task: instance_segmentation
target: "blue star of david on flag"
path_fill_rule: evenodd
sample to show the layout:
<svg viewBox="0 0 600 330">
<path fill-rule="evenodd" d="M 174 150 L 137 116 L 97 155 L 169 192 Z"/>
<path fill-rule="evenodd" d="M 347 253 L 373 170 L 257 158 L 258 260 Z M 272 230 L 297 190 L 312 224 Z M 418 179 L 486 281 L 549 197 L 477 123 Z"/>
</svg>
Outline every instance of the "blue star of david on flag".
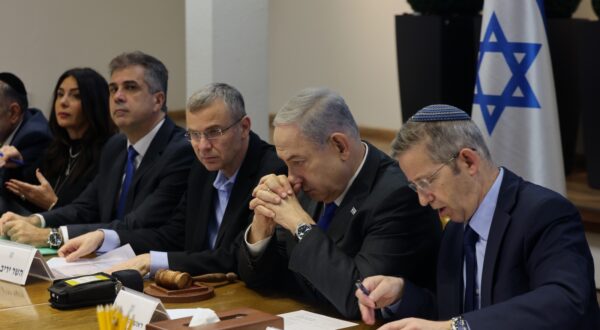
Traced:
<svg viewBox="0 0 600 330">
<path fill-rule="evenodd" d="M 476 84 L 476 88 L 474 96 L 474 104 L 478 104 L 481 108 L 484 121 L 490 136 L 506 107 L 533 108 L 541 108 L 540 104 L 537 99 L 534 92 L 525 75 L 533 63 L 541 48 L 541 44 L 537 43 L 513 42 L 509 42 L 506 37 L 494 12 L 490 19 L 483 39 L 480 44 Z M 486 53 L 501 53 L 512 74 L 505 87 L 500 95 L 484 94 L 481 83 L 480 75 L 481 65 Z M 523 54 L 522 58 L 519 61 L 518 54 Z M 491 39 L 495 36 L 495 40 Z"/>
</svg>

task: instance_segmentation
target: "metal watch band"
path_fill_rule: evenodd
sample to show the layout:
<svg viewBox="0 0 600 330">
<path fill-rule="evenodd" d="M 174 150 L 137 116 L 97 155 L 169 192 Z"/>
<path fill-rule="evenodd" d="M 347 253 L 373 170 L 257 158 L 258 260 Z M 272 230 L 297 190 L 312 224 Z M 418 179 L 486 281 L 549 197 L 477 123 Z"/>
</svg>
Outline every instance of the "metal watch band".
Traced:
<svg viewBox="0 0 600 330">
<path fill-rule="evenodd" d="M 465 321 L 462 316 L 456 316 L 458 317 L 453 317 L 451 320 L 451 329 L 454 330 L 466 330 L 468 329 Z"/>
</svg>

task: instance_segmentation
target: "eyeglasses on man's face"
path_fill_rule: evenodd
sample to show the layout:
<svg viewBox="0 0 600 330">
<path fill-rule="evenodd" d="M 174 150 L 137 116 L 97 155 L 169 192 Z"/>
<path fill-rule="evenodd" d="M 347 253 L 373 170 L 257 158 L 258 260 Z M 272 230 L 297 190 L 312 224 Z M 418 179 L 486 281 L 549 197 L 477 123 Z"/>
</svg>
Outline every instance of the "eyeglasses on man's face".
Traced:
<svg viewBox="0 0 600 330">
<path fill-rule="evenodd" d="M 432 174 L 425 178 L 419 179 L 414 182 L 409 182 L 408 186 L 414 191 L 418 193 L 419 191 L 423 193 L 427 194 L 431 192 L 431 185 L 435 179 L 437 174 L 441 171 L 442 168 L 457 158 L 459 154 L 453 156 L 442 164 L 442 165 L 435 170 Z"/>
<path fill-rule="evenodd" d="M 245 116 L 243 116 L 230 125 L 224 128 L 212 128 L 205 131 L 204 132 L 191 130 L 188 129 L 185 134 L 188 141 L 200 142 L 203 136 L 208 140 L 215 140 L 219 138 L 225 134 L 225 132 L 240 122 Z"/>
</svg>

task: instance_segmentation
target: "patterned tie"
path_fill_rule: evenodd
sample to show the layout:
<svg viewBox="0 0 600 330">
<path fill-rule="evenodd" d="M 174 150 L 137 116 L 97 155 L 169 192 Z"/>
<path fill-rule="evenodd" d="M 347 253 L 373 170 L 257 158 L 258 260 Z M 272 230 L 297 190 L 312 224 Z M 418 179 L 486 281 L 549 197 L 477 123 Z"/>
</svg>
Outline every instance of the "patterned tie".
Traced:
<svg viewBox="0 0 600 330">
<path fill-rule="evenodd" d="M 476 259 L 475 245 L 479 237 L 477 234 L 468 224 L 464 232 L 463 241 L 463 247 L 465 266 L 465 274 L 466 278 L 465 280 L 464 303 L 464 313 L 478 309 L 478 303 L 476 293 L 477 260 Z"/>
<path fill-rule="evenodd" d="M 129 146 L 127 160 L 125 168 L 125 176 L 124 180 L 122 184 L 121 192 L 118 203 L 117 207 L 117 211 L 116 215 L 117 219 L 124 220 L 125 207 L 127 196 L 128 191 L 132 181 L 135 171 L 135 159 L 138 155 L 137 151 L 132 147 L 134 146 Z"/>
<path fill-rule="evenodd" d="M 330 202 L 332 203 L 325 204 L 325 209 L 322 215 L 317 223 L 317 226 L 321 228 L 325 232 L 329 226 L 337 208 L 337 206 L 334 202 Z"/>
</svg>

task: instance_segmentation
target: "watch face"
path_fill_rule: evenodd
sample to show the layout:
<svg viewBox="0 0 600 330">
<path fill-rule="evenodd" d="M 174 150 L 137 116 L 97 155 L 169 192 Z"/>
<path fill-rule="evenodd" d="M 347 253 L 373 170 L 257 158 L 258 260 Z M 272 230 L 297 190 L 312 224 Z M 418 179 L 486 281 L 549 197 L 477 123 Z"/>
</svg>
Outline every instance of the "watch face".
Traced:
<svg viewBox="0 0 600 330">
<path fill-rule="evenodd" d="M 299 240 L 301 240 L 305 234 L 309 232 L 312 228 L 310 225 L 306 224 L 302 224 L 298 226 L 296 231 L 296 235 Z"/>
<path fill-rule="evenodd" d="M 51 232 L 51 233 L 48 239 L 48 242 L 51 247 L 59 247 L 62 243 L 62 239 L 59 233 L 57 232 Z"/>
</svg>

